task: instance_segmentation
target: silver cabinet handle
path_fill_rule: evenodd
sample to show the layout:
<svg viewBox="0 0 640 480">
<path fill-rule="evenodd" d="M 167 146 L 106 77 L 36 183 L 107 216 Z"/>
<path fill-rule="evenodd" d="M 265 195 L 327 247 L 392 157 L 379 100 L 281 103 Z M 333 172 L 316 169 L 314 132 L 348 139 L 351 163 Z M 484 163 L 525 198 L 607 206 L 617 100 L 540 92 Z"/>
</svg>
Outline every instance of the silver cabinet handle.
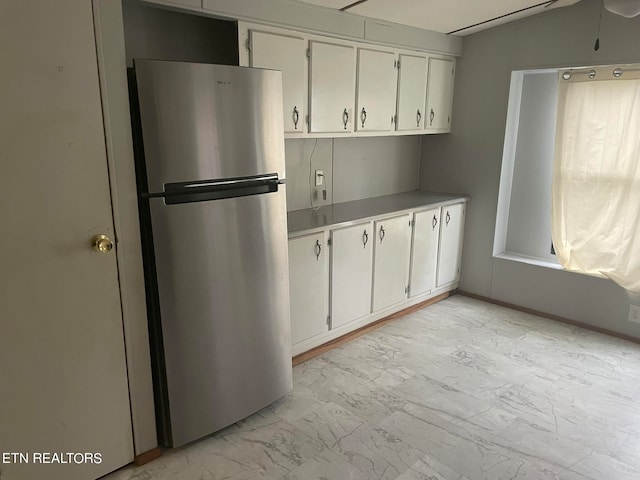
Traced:
<svg viewBox="0 0 640 480">
<path fill-rule="evenodd" d="M 434 110 L 432 109 L 431 108 L 430 115 L 430 126 L 432 126 L 434 120 L 435 114 Z"/>
<path fill-rule="evenodd" d="M 432 221 L 432 227 L 434 231 L 438 223 L 438 221 L 435 214 L 434 215 Z"/>
<path fill-rule="evenodd" d="M 293 113 L 294 129 L 297 129 L 297 127 L 299 120 L 299 112 L 296 105 L 295 107 L 294 105 Z"/>
<path fill-rule="evenodd" d="M 346 131 L 349 118 L 349 114 L 347 108 L 345 108 L 343 112 L 343 120 L 344 128 Z"/>
<path fill-rule="evenodd" d="M 449 213 L 449 211 L 447 211 L 446 216 L 446 225 L 448 225 L 450 221 L 451 217 Z"/>
<path fill-rule="evenodd" d="M 379 232 L 380 240 L 381 245 L 383 241 L 386 234 L 384 227 L 385 226 L 381 226 L 380 229 L 380 234 Z"/>
<path fill-rule="evenodd" d="M 420 127 L 420 123 L 421 121 L 422 115 L 420 111 L 420 109 L 418 109 L 417 112 L 417 127 Z"/>
<path fill-rule="evenodd" d="M 319 261 L 319 257 L 321 253 L 322 249 L 322 246 L 318 239 L 315 244 L 316 260 Z"/>
<path fill-rule="evenodd" d="M 367 242 L 368 244 L 369 237 L 366 228 L 363 233 L 363 248 L 366 248 Z"/>
<path fill-rule="evenodd" d="M 363 106 L 361 113 L 361 121 L 363 129 L 365 127 L 365 123 L 367 118 L 367 113 L 364 107 Z"/>
</svg>

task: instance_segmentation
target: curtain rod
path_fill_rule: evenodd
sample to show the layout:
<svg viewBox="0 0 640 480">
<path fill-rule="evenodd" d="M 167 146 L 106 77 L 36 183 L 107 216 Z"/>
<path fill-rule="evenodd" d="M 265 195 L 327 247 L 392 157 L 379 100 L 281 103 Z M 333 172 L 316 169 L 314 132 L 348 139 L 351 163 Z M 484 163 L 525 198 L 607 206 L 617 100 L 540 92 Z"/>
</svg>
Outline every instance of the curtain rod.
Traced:
<svg viewBox="0 0 640 480">
<path fill-rule="evenodd" d="M 580 75 L 586 75 L 588 78 L 593 79 L 598 75 L 595 69 L 592 69 L 587 71 L 582 68 L 576 69 L 577 70 L 571 69 L 567 70 L 562 73 L 562 77 L 565 81 L 571 79 L 574 73 Z M 640 71 L 640 67 L 636 68 L 629 68 L 623 69 L 619 67 L 615 67 L 611 72 L 615 78 L 619 78 L 626 72 L 633 72 Z M 607 67 L 597 67 L 602 69 Z"/>
</svg>

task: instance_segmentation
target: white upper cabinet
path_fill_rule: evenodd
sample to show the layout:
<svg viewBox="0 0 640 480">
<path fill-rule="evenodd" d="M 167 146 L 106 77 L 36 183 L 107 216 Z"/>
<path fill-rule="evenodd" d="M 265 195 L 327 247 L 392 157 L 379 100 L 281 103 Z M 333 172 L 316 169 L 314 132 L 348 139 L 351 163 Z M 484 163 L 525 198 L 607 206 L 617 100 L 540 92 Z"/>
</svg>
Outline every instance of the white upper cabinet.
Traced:
<svg viewBox="0 0 640 480">
<path fill-rule="evenodd" d="M 328 295 L 328 250 L 326 244 L 324 232 L 289 240 L 289 266 L 291 326 L 292 340 L 293 345 L 328 331 L 327 321 L 329 300 Z"/>
<path fill-rule="evenodd" d="M 353 116 L 355 96 L 356 61 L 356 50 L 354 46 L 347 45 L 310 41 L 310 65 L 309 70 L 310 92 L 310 131 L 316 133 L 353 133 Z"/>
<path fill-rule="evenodd" d="M 450 131 L 455 58 L 422 52 L 335 38 L 263 25 L 240 22 L 238 28 L 240 65 L 279 70 L 283 72 L 283 112 L 285 136 L 289 138 L 402 135 L 446 133 Z"/>
<path fill-rule="evenodd" d="M 397 127 L 398 131 L 419 130 L 423 128 L 425 117 L 425 101 L 427 81 L 427 58 L 422 56 L 404 55 L 400 54 L 399 59 L 400 65 L 398 79 Z"/>
<path fill-rule="evenodd" d="M 306 41 L 300 37 L 290 36 L 253 30 L 250 33 L 250 65 L 254 67 L 278 70 L 282 71 L 283 83 L 283 103 L 284 129 L 286 133 L 302 133 L 306 131 L 306 125 L 305 121 L 307 97 L 306 48 Z"/>
<path fill-rule="evenodd" d="M 357 88 L 356 117 L 356 131 L 390 131 L 393 127 L 393 117 L 395 113 L 396 95 L 396 84 L 397 78 L 395 53 L 359 48 L 358 53 Z"/>
<path fill-rule="evenodd" d="M 438 247 L 440 224 L 440 208 L 437 208 L 415 213 L 413 220 L 413 232 L 411 262 L 411 269 L 409 289 L 410 297 L 413 297 L 428 293 L 435 288 L 436 280 L 436 270 L 438 251 Z"/>
<path fill-rule="evenodd" d="M 459 280 L 460 266 L 462 248 L 464 225 L 464 203 L 442 207 L 441 216 L 439 247 L 437 277 L 437 287 L 441 287 Z"/>
<path fill-rule="evenodd" d="M 369 314 L 371 305 L 372 256 L 374 236 L 372 229 L 372 222 L 366 223 L 331 231 L 331 328 L 334 329 Z"/>
<path fill-rule="evenodd" d="M 411 217 L 408 213 L 403 215 L 375 222 L 374 273 L 372 311 L 375 312 L 403 301 L 407 299 L 411 235 Z"/>
<path fill-rule="evenodd" d="M 451 59 L 429 58 L 427 97 L 427 117 L 425 123 L 425 129 L 434 133 L 440 133 L 449 132 L 451 128 L 451 115 L 453 96 L 454 70 L 454 61 Z"/>
</svg>

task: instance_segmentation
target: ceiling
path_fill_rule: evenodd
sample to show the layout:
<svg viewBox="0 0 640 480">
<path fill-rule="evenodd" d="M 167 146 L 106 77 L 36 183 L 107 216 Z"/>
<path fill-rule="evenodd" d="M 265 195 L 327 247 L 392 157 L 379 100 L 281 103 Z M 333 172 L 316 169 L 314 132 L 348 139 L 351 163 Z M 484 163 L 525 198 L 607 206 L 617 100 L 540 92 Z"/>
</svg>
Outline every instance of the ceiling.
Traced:
<svg viewBox="0 0 640 480">
<path fill-rule="evenodd" d="M 501 24 L 556 8 L 576 3 L 580 0 L 559 0 L 555 1 L 533 0 L 366 0 L 359 2 L 355 0 L 298 0 L 303 2 L 334 9 L 342 9 L 351 5 L 346 11 L 355 14 L 424 29 L 463 36 Z"/>
</svg>

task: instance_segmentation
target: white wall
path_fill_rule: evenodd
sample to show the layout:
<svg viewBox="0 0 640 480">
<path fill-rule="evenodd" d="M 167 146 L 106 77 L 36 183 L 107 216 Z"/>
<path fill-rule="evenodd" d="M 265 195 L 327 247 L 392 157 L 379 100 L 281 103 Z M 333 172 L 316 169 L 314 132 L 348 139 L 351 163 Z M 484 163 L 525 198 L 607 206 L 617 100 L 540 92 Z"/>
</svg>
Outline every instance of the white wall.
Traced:
<svg viewBox="0 0 640 480">
<path fill-rule="evenodd" d="M 333 203 L 332 173 L 333 161 L 333 139 L 287 139 L 285 143 L 287 205 L 288 211 L 308 208 L 315 207 Z M 327 199 L 323 200 L 321 194 L 322 189 L 313 187 L 313 172 L 317 169 L 323 170 L 325 177 L 325 187 L 327 191 Z"/>
<path fill-rule="evenodd" d="M 465 52 L 457 65 L 452 134 L 423 137 L 421 188 L 468 193 L 472 198 L 468 208 L 460 288 L 466 291 L 573 319 L 640 338 L 640 325 L 627 322 L 629 302 L 624 291 L 608 281 L 546 268 L 532 266 L 492 257 L 492 251 L 511 70 L 538 68 L 640 62 L 640 17 L 628 19 L 603 12 L 599 52 L 593 50 L 601 4 L 598 0 L 584 0 L 574 6 L 560 9 L 465 37 Z"/>
<path fill-rule="evenodd" d="M 297 210 L 311 207 L 310 199 L 312 195 L 314 207 L 332 203 L 338 203 L 416 190 L 418 186 L 418 173 L 420 157 L 420 136 L 397 136 L 393 137 L 380 137 L 329 139 L 289 139 L 285 141 L 288 210 Z M 313 187 L 313 172 L 317 169 L 324 169 L 327 200 L 322 200 L 321 189 Z"/>
</svg>

